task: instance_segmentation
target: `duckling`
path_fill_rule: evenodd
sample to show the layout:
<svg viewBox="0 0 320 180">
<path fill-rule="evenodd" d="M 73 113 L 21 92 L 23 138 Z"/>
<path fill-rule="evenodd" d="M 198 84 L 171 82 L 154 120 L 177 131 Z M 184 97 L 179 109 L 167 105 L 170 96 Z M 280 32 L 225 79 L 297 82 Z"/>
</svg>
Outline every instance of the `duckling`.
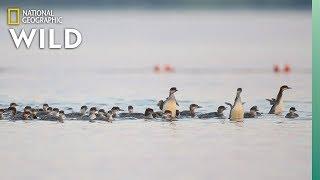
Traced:
<svg viewBox="0 0 320 180">
<path fill-rule="evenodd" d="M 202 114 L 198 116 L 201 119 L 205 119 L 214 118 L 216 117 L 220 119 L 224 119 L 226 118 L 224 114 L 223 113 L 226 109 L 226 107 L 224 106 L 219 106 L 217 110 L 217 112 L 213 112 Z"/>
<path fill-rule="evenodd" d="M 66 118 L 65 114 L 63 110 L 60 110 L 59 113 L 59 117 L 57 121 L 60 123 L 64 123 L 64 121 Z"/>
<path fill-rule="evenodd" d="M 17 111 L 15 107 L 10 107 L 6 110 L 8 110 L 8 114 L 6 114 L 6 119 L 8 119 L 14 121 L 15 121 L 15 118 L 17 114 Z"/>
<path fill-rule="evenodd" d="M 20 114 L 16 114 L 14 117 L 13 116 L 11 120 L 13 121 L 22 120 L 31 120 L 31 113 L 28 111 L 26 111 Z"/>
<path fill-rule="evenodd" d="M 112 107 L 112 110 L 111 108 L 113 118 L 116 118 L 117 116 L 117 112 L 121 111 L 125 111 L 121 109 L 117 106 L 114 107 Z"/>
<path fill-rule="evenodd" d="M 14 106 L 12 106 L 8 108 L 11 112 L 9 115 L 9 119 L 13 121 L 20 120 L 28 120 L 32 119 L 30 118 L 31 114 L 31 107 L 29 106 L 25 106 L 24 110 L 23 112 L 19 111 L 18 112 Z M 27 117 L 29 118 L 26 118 Z"/>
<path fill-rule="evenodd" d="M 144 118 L 147 119 L 154 119 L 155 117 L 154 110 L 151 108 L 147 108 L 145 111 Z"/>
<path fill-rule="evenodd" d="M 88 107 L 84 105 L 83 107 L 82 105 L 79 112 L 74 112 L 67 114 L 66 115 L 67 118 L 72 119 L 81 119 L 81 117 L 83 117 L 85 115 L 88 108 Z"/>
<path fill-rule="evenodd" d="M 282 85 L 284 86 L 281 86 L 276 99 L 274 100 L 268 100 L 272 106 L 269 112 L 269 114 L 273 114 L 278 115 L 282 114 L 283 110 L 283 93 L 285 90 L 292 89 L 286 85 Z"/>
<path fill-rule="evenodd" d="M 121 113 L 117 116 L 120 118 L 131 119 L 142 119 L 144 118 L 144 114 L 142 113 L 134 113 L 133 108 L 133 106 L 129 105 L 128 108 L 128 113 Z"/>
<path fill-rule="evenodd" d="M 192 104 L 189 106 L 189 110 L 186 110 L 179 113 L 178 111 L 177 115 L 178 113 L 181 118 L 185 118 L 189 117 L 194 118 L 196 115 L 196 109 L 201 108 L 202 108 L 202 107 L 196 104 Z"/>
<path fill-rule="evenodd" d="M 107 121 L 107 122 L 111 122 L 113 121 L 112 112 L 113 111 L 109 111 L 106 113 L 104 109 L 100 109 L 98 112 L 98 114 L 96 120 Z"/>
<path fill-rule="evenodd" d="M 89 120 L 89 122 L 94 122 L 97 117 L 96 114 L 97 116 L 97 108 L 96 107 L 92 107 L 91 109 L 90 107 L 89 114 L 90 115 L 85 115 L 81 117 L 81 120 Z"/>
<path fill-rule="evenodd" d="M 42 106 L 42 109 L 38 109 L 38 111 L 47 111 L 49 107 L 50 106 L 46 103 L 45 102 Z"/>
<path fill-rule="evenodd" d="M 3 113 L 6 111 L 4 109 L 0 109 L 0 120 L 3 120 L 4 118 Z"/>
<path fill-rule="evenodd" d="M 165 110 L 164 114 L 163 115 L 163 119 L 166 121 L 170 121 L 171 123 L 174 119 L 173 115 L 172 117 L 172 112 L 169 110 Z"/>
<path fill-rule="evenodd" d="M 98 117 L 95 119 L 98 120 L 109 122 L 110 122 L 111 124 L 114 119 L 112 115 L 112 111 L 110 109 L 106 114 L 104 110 L 102 112 L 101 108 L 98 113 Z"/>
<path fill-rule="evenodd" d="M 24 112 L 23 111 L 22 117 L 23 118 L 19 120 L 32 120 L 31 119 L 31 113 L 28 111 Z M 16 119 L 18 120 L 20 119 Z M 17 118 L 17 117 L 16 116 L 16 118 Z"/>
<path fill-rule="evenodd" d="M 52 109 L 53 111 L 52 107 L 46 107 L 47 104 L 44 104 L 43 107 L 42 111 L 39 111 L 37 114 L 38 119 L 42 119 L 46 116 L 48 115 L 52 115 Z"/>
<path fill-rule="evenodd" d="M 110 110 L 106 113 L 106 118 L 104 119 L 108 122 L 112 123 L 112 122 L 114 119 L 112 115 L 112 111 Z"/>
<path fill-rule="evenodd" d="M 32 108 L 31 111 L 31 119 L 38 119 L 37 115 L 38 111 L 37 109 Z"/>
<path fill-rule="evenodd" d="M 251 107 L 249 112 L 245 112 L 244 114 L 244 118 L 257 118 L 255 117 L 259 116 L 258 111 L 259 111 L 257 107 L 258 106 L 254 106 L 252 107 Z"/>
<path fill-rule="evenodd" d="M 295 114 L 296 110 L 295 107 L 291 107 L 289 111 L 290 112 L 286 114 L 285 118 L 292 118 L 290 119 L 295 118 L 299 117 L 299 116 L 296 112 Z"/>
<path fill-rule="evenodd" d="M 57 121 L 59 118 L 59 109 L 57 108 L 53 108 L 52 111 L 51 111 L 46 115 L 40 118 L 40 120 L 49 121 Z"/>
</svg>

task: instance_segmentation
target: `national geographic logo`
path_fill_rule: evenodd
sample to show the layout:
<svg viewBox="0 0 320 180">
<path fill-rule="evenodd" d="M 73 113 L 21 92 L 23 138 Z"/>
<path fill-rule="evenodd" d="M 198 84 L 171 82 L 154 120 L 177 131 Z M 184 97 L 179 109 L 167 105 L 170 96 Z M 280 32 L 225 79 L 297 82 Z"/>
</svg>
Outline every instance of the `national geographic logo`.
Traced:
<svg viewBox="0 0 320 180">
<path fill-rule="evenodd" d="M 16 48 L 18 49 L 23 42 L 26 46 L 26 48 L 29 48 L 37 35 L 39 39 L 38 44 L 39 49 L 46 49 L 44 48 L 53 49 L 59 49 L 63 48 L 68 49 L 75 49 L 80 45 L 82 41 L 82 37 L 81 32 L 74 28 L 64 28 L 64 33 L 59 35 L 63 37 L 63 42 L 57 42 L 56 37 L 55 28 L 37 28 L 32 25 L 32 28 L 28 28 L 24 26 L 21 30 L 13 27 L 8 28 L 10 34 Z M 17 7 L 7 7 L 7 24 L 10 26 L 17 26 L 21 24 L 38 24 L 42 26 L 44 24 L 62 24 L 62 17 L 55 15 L 53 10 L 47 9 L 24 9 Z"/>
<path fill-rule="evenodd" d="M 7 8 L 7 24 L 10 25 L 20 25 L 21 23 L 26 24 L 62 24 L 62 18 L 61 16 L 57 16 L 55 15 L 53 10 L 47 9 L 22 9 L 18 7 L 11 7 Z"/>
<path fill-rule="evenodd" d="M 19 25 L 20 23 L 20 8 L 16 7 L 11 7 L 7 9 L 7 24 L 10 25 Z"/>
</svg>

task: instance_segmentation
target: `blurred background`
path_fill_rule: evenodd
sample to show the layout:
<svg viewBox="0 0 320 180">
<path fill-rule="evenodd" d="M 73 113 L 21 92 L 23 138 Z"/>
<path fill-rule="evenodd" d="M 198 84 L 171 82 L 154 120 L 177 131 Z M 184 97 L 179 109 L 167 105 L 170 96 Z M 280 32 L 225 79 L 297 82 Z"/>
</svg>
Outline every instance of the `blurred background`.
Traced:
<svg viewBox="0 0 320 180">
<path fill-rule="evenodd" d="M 2 3 L 0 18 L 0 38 L 2 42 L 0 46 L 0 103 L 5 105 L 12 101 L 27 103 L 40 103 L 44 102 L 69 104 L 100 103 L 108 106 L 117 103 L 124 106 L 130 103 L 140 105 L 141 110 L 157 101 L 166 97 L 171 86 L 175 86 L 180 90 L 177 97 L 185 109 L 190 102 L 202 103 L 206 108 L 211 109 L 227 101 L 232 101 L 237 87 L 245 88 L 243 95 L 248 107 L 253 103 L 260 104 L 267 110 L 269 106 L 264 99 L 276 96 L 279 87 L 284 84 L 293 85 L 293 90 L 287 95 L 288 101 L 296 102 L 305 112 L 311 112 L 311 1 L 301 0 L 192 0 L 145 0 L 125 1 L 106 0 L 90 1 L 81 0 L 61 1 L 34 1 L 12 1 Z M 75 50 L 51 50 L 38 48 L 38 35 L 28 50 L 24 45 L 16 49 L 8 31 L 5 12 L 7 6 L 16 6 L 26 9 L 53 9 L 55 16 L 63 16 L 63 24 L 55 25 L 21 25 L 13 28 L 19 31 L 23 28 L 28 31 L 32 28 L 55 28 L 56 43 L 63 43 L 63 28 L 76 28 L 82 33 L 83 39 L 82 44 Z"/>
</svg>

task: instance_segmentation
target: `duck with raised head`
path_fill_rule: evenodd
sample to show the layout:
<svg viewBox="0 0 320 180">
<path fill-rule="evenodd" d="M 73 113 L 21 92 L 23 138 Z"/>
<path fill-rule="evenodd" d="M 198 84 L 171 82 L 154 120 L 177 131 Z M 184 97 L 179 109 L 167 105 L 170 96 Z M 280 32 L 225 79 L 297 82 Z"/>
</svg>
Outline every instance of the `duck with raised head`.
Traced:
<svg viewBox="0 0 320 180">
<path fill-rule="evenodd" d="M 171 89 L 170 87 L 169 94 L 168 98 L 164 101 L 163 108 L 163 112 L 165 112 L 167 110 L 171 111 L 173 119 L 174 118 L 178 117 L 177 116 L 178 108 L 179 105 L 176 99 L 174 94 L 178 91 L 176 87 L 172 87 Z"/>
<path fill-rule="evenodd" d="M 231 107 L 230 113 L 229 117 L 231 121 L 243 121 L 244 116 L 244 112 L 243 101 L 242 103 L 241 98 L 242 88 L 238 88 L 237 90 L 236 97 L 232 106 Z M 226 103 L 226 104 L 230 106 L 230 104 Z"/>
<path fill-rule="evenodd" d="M 282 114 L 284 108 L 283 97 L 283 93 L 286 89 L 287 90 L 292 88 L 287 86 L 288 85 L 284 85 L 282 86 L 281 86 L 279 91 L 275 100 L 271 100 L 271 102 L 269 99 L 270 104 L 272 104 L 272 106 L 269 112 L 269 114 L 273 114 L 278 115 Z"/>
</svg>

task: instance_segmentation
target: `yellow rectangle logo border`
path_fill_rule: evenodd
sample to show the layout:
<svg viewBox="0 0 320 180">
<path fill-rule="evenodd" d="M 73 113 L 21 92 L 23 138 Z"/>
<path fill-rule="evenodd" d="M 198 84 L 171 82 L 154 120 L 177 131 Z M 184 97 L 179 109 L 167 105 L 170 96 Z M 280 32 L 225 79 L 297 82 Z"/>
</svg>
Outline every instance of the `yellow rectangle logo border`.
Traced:
<svg viewBox="0 0 320 180">
<path fill-rule="evenodd" d="M 20 25 L 20 8 L 18 7 L 8 7 L 7 10 L 7 24 L 10 25 Z M 16 14 L 16 20 L 14 21 L 12 20 L 11 15 L 12 12 L 15 12 Z"/>
</svg>

